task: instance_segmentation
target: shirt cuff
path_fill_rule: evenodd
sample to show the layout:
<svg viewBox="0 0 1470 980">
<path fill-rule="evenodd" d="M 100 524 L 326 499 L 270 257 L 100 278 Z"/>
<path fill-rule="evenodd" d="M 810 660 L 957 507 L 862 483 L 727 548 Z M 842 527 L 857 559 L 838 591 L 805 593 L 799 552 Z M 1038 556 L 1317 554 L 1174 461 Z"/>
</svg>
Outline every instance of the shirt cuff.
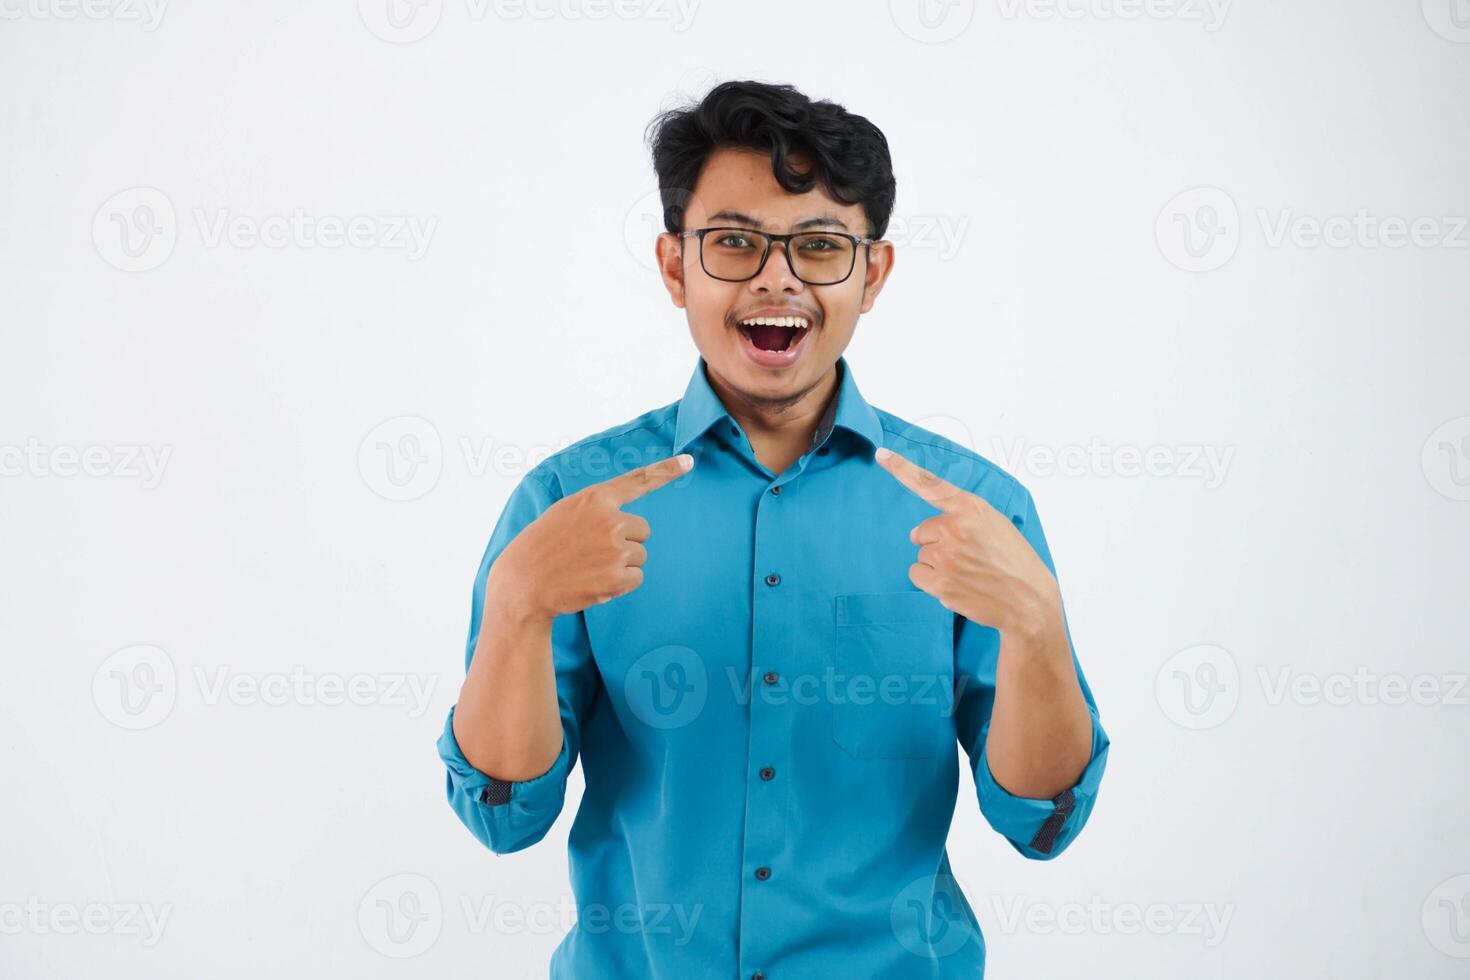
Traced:
<svg viewBox="0 0 1470 980">
<path fill-rule="evenodd" d="M 980 807 L 989 824 L 1009 840 L 1018 851 L 1030 858 L 1049 859 L 1061 853 L 1086 823 L 1094 802 L 1106 763 L 1107 753 L 1110 743 L 1095 711 L 1089 708 L 1092 724 L 1092 749 L 1089 762 L 1074 785 L 1049 799 L 1020 797 L 1009 792 L 998 783 L 989 767 L 988 748 L 983 748 L 975 766 L 974 773 Z"/>
<path fill-rule="evenodd" d="M 498 811 L 495 816 L 521 821 L 549 814 L 554 819 L 563 805 L 565 784 L 570 768 L 570 754 L 564 733 L 560 753 L 545 773 L 526 780 L 507 781 L 488 776 L 470 764 L 459 747 L 453 731 L 454 708 L 451 707 L 437 745 L 439 754 L 448 770 L 451 791 L 459 793 L 482 806 Z"/>
</svg>

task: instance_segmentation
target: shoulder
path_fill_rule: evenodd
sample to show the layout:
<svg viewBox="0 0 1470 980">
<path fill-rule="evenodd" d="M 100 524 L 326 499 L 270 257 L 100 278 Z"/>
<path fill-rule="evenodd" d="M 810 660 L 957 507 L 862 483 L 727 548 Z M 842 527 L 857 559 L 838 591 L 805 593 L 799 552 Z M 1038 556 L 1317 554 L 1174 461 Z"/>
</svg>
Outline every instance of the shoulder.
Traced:
<svg viewBox="0 0 1470 980">
<path fill-rule="evenodd" d="M 670 453 L 678 405 L 676 401 L 581 438 L 552 454 L 537 464 L 527 475 L 539 481 L 557 496 L 564 496 L 591 484 L 600 482 L 639 466 L 658 461 Z"/>
<path fill-rule="evenodd" d="M 979 496 L 1012 518 L 1025 515 L 1031 495 L 1017 477 L 970 446 L 917 423 L 875 407 L 883 429 L 885 445 L 916 464 L 950 482 Z"/>
</svg>

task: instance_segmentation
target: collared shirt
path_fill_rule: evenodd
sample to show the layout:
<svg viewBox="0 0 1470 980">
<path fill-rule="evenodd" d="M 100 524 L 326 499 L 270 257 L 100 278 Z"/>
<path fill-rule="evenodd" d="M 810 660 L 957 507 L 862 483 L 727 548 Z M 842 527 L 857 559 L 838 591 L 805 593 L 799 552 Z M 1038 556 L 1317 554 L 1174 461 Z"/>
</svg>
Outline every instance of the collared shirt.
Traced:
<svg viewBox="0 0 1470 980">
<path fill-rule="evenodd" d="M 995 781 L 985 755 L 1000 643 L 998 631 L 948 610 L 907 578 L 917 550 L 909 530 L 937 512 L 875 463 L 874 449 L 885 445 L 1005 512 L 1055 573 L 1031 495 L 1016 479 L 968 448 L 869 405 L 860 395 L 845 357 L 838 360 L 839 384 L 808 451 L 778 475 L 767 468 L 712 389 L 701 358 L 681 400 L 571 445 L 526 474 L 505 504 L 475 578 L 466 664 L 476 646 L 488 568 L 509 541 L 557 499 L 622 472 L 687 450 L 697 458 L 693 471 L 623 507 L 650 523 L 643 584 L 631 593 L 553 620 L 552 649 L 564 741 L 549 772 L 523 782 L 496 781 L 469 764 L 453 738 L 451 710 L 438 743 L 451 807 L 477 838 L 496 853 L 514 852 L 540 842 L 563 807 L 568 772 L 580 757 L 586 788 L 569 833 L 569 863 L 578 919 L 551 958 L 552 980 L 775 980 L 835 977 L 978 978 L 984 969 L 985 945 L 968 899 L 953 877 L 945 843 L 956 801 L 962 748 L 987 822 L 1025 857 L 1044 861 L 1060 854 L 1088 821 L 1110 744 L 1074 652 L 1073 661 L 1093 720 L 1091 760 L 1075 785 L 1049 800 L 1014 796 Z"/>
</svg>

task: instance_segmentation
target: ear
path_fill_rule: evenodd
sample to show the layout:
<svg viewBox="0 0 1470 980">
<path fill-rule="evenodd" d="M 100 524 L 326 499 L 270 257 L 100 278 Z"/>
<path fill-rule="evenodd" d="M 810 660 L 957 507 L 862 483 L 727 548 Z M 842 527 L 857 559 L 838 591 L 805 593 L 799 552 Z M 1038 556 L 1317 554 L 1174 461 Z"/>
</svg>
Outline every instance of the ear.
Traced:
<svg viewBox="0 0 1470 980">
<path fill-rule="evenodd" d="M 863 288 L 863 296 L 860 313 L 866 313 L 871 310 L 889 275 L 893 268 L 895 260 L 895 250 L 891 241 L 881 240 L 867 247 L 868 257 L 865 268 Z"/>
<path fill-rule="evenodd" d="M 674 305 L 679 308 L 685 308 L 685 285 L 682 240 L 672 233 L 662 231 L 655 240 L 655 256 L 660 275 Z"/>
</svg>

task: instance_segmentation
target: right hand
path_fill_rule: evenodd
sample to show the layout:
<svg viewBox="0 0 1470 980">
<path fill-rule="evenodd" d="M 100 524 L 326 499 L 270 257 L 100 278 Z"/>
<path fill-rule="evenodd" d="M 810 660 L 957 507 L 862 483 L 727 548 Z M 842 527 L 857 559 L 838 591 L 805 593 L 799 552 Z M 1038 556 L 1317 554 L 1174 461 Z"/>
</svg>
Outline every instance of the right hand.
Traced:
<svg viewBox="0 0 1470 980">
<path fill-rule="evenodd" d="M 487 578 L 487 603 L 493 601 L 523 616 L 549 622 L 557 615 L 573 613 L 633 591 L 643 583 L 643 565 L 648 555 L 643 544 L 652 532 L 648 521 L 639 515 L 625 513 L 619 508 L 686 474 L 679 455 L 651 463 L 587 487 L 557 501 L 513 539 L 495 560 Z"/>
</svg>

